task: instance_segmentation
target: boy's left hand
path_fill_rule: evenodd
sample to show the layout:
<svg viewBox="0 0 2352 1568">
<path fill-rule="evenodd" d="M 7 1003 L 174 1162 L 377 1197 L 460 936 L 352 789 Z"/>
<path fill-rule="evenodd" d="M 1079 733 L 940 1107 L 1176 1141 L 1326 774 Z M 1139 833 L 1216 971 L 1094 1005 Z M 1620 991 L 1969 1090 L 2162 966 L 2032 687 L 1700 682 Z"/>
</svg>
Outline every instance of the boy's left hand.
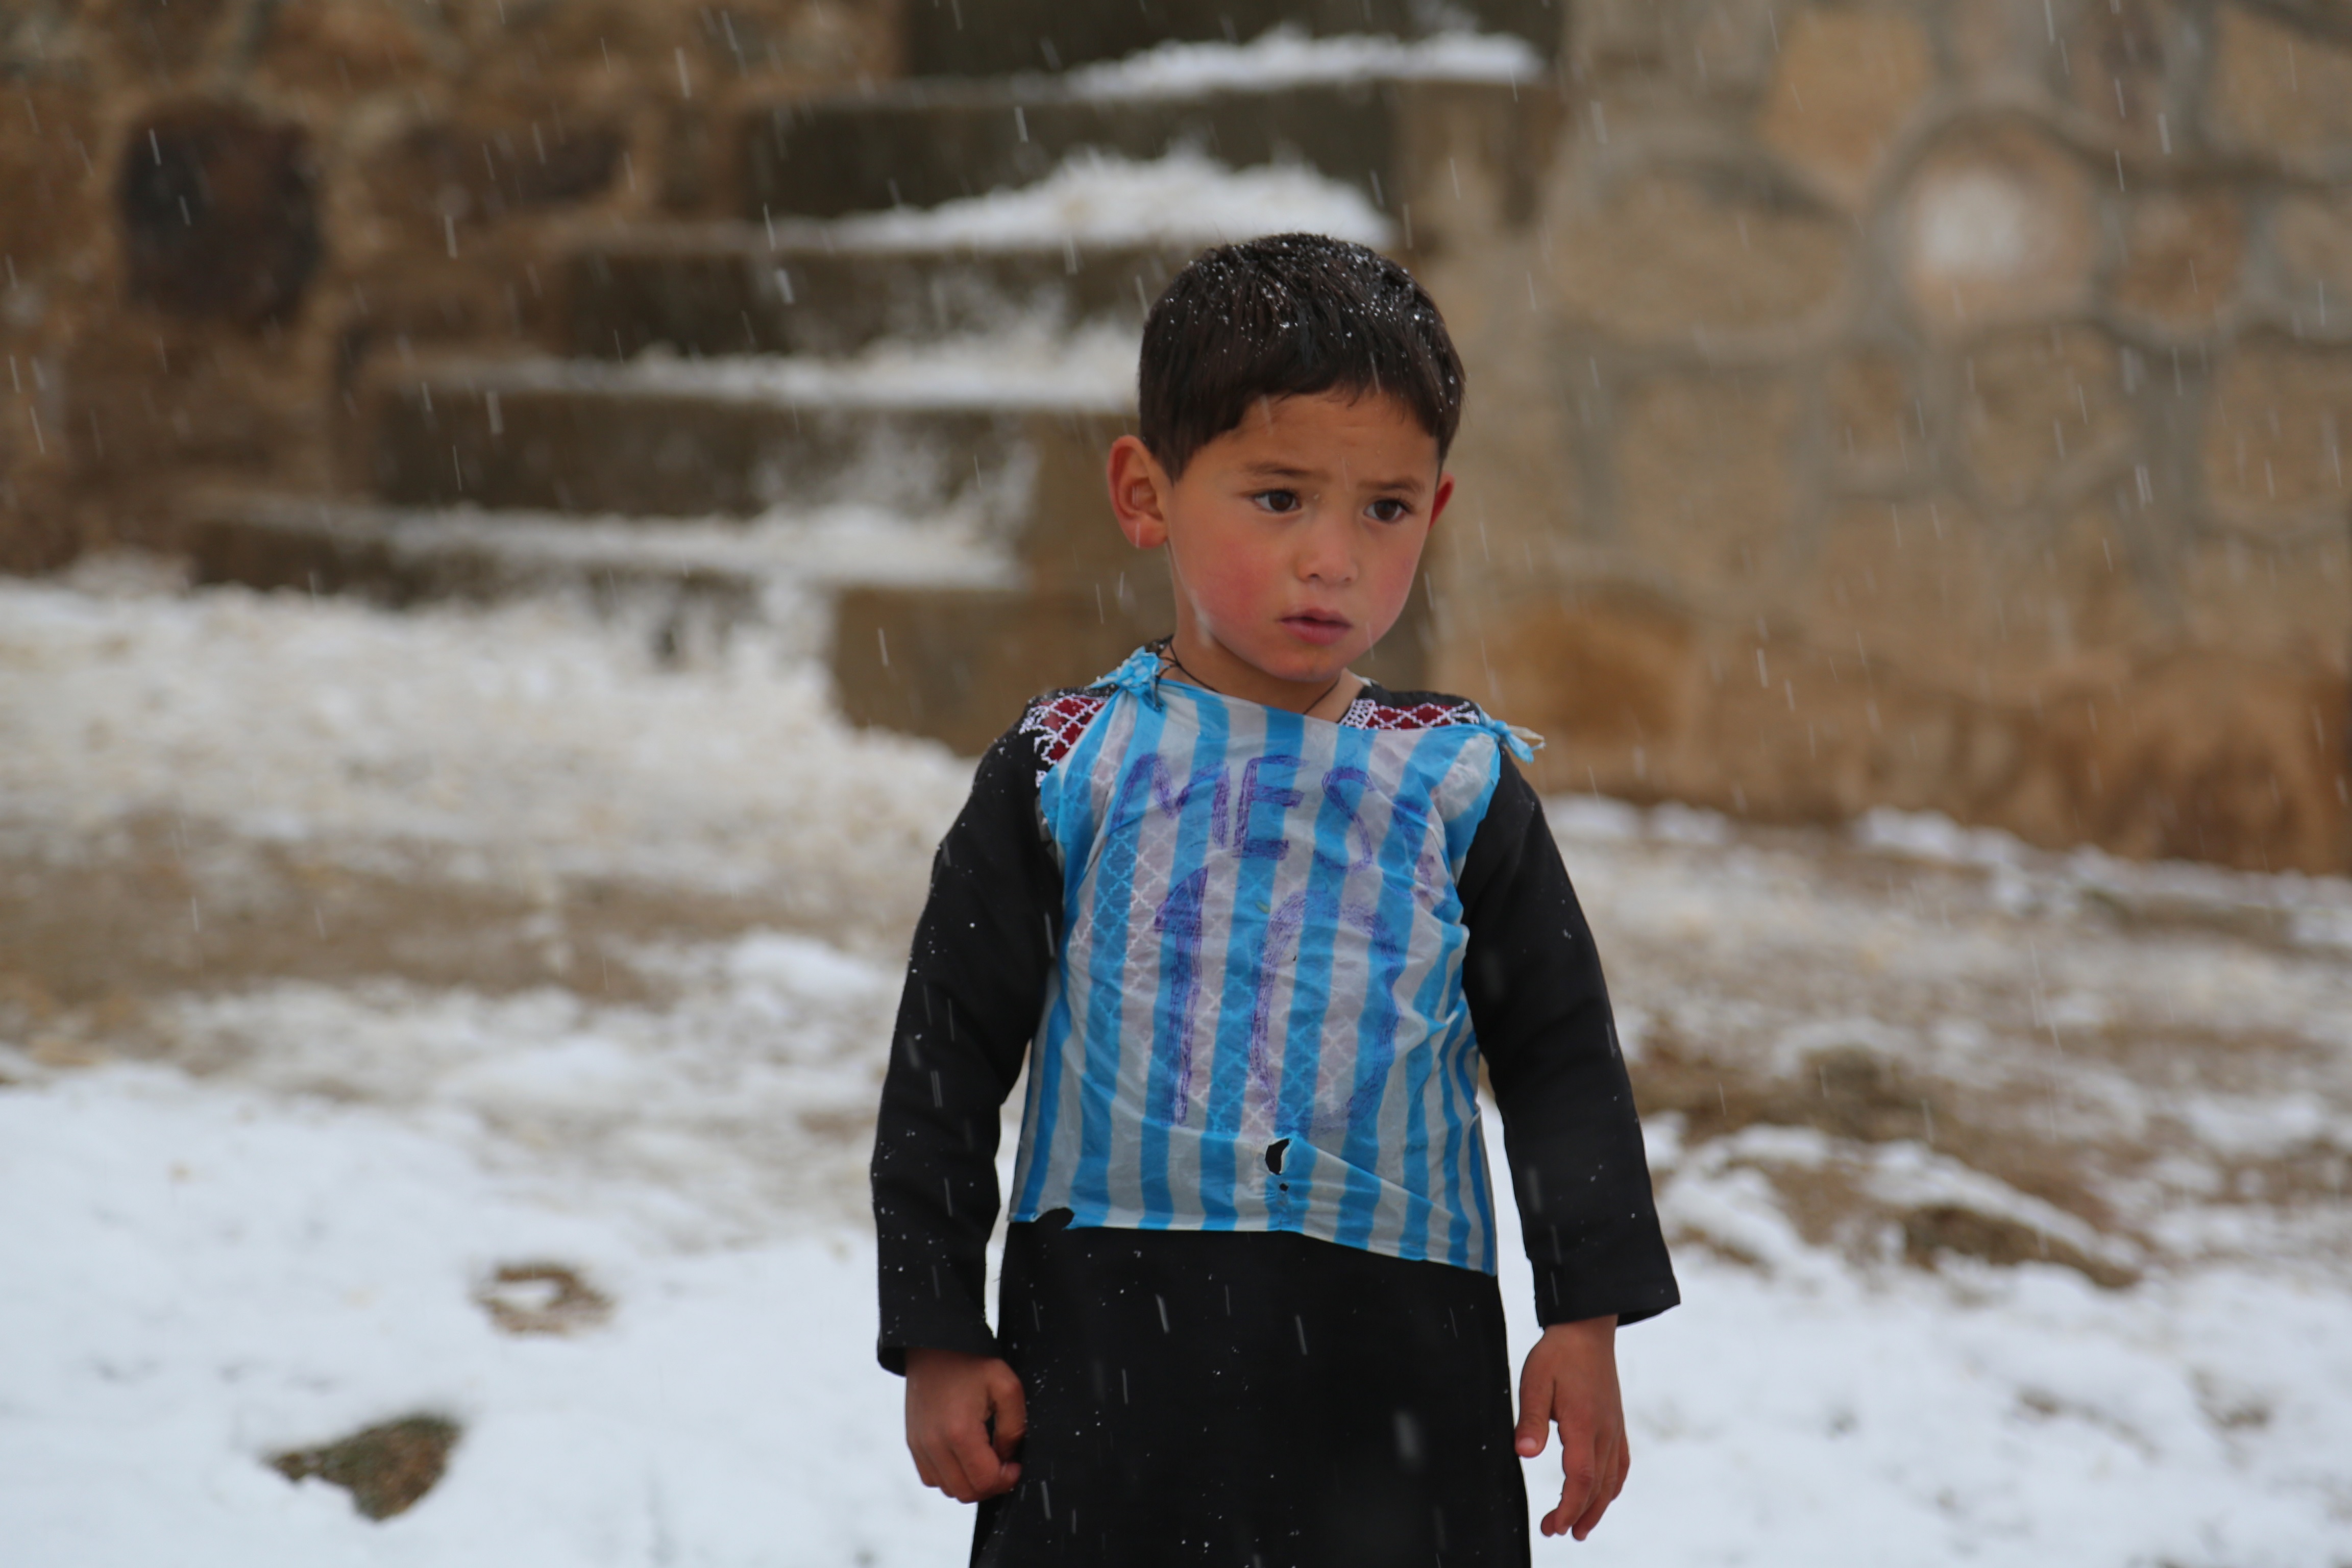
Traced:
<svg viewBox="0 0 2352 1568">
<path fill-rule="evenodd" d="M 1613 1347 L 1616 1319 L 1612 1316 L 1550 1326 L 1528 1356 L 1521 1376 L 1516 1447 L 1520 1457 L 1532 1458 L 1543 1452 L 1552 1424 L 1559 1427 L 1564 1482 L 1559 1506 L 1542 1519 L 1541 1531 L 1546 1537 L 1569 1532 L 1584 1541 L 1622 1489 L 1630 1464 Z"/>
</svg>

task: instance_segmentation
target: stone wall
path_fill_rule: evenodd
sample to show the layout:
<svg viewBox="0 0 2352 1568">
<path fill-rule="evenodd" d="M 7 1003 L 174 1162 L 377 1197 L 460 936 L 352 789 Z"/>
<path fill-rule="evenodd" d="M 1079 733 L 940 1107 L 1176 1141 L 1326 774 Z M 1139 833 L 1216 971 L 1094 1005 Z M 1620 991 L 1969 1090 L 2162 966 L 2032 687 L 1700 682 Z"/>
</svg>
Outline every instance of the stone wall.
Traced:
<svg viewBox="0 0 2352 1568">
<path fill-rule="evenodd" d="M 1878 805 L 1937 809 L 2033 839 L 2272 868 L 2352 868 L 2345 758 L 2352 593 L 2341 435 L 2352 416 L 2352 11 L 2329 0 L 1583 0 L 1559 49 L 1560 132 L 1533 158 L 1492 147 L 1489 119 L 1430 111 L 1413 149 L 1406 247 L 1453 317 L 1475 379 L 1458 467 L 1469 483 L 1438 544 L 1437 678 L 1549 734 L 1546 784 L 1700 802 L 1765 820 L 1834 820 Z M 158 542 L 165 500 L 205 479 L 327 489 L 350 434 L 359 365 L 436 342 L 530 345 L 552 306 L 539 268 L 567 224 L 712 208 L 730 186 L 725 124 L 736 99 L 896 73 L 905 40 L 891 0 L 0 0 L 0 568 L 36 568 L 105 541 Z"/>
<path fill-rule="evenodd" d="M 0 0 L 0 569 L 40 569 L 92 544 L 129 540 L 168 545 L 165 497 L 204 479 L 326 487 L 350 418 L 343 400 L 363 359 L 457 340 L 482 348 L 535 342 L 551 304 L 541 285 L 552 232 L 569 222 L 705 205 L 724 176 L 709 130 L 738 96 L 841 83 L 897 71 L 897 6 L 881 0 Z"/>
<path fill-rule="evenodd" d="M 1480 256 L 1433 263 L 1478 378 L 1458 468 L 1473 481 L 1442 549 L 1444 678 L 1549 734 L 1548 784 L 1699 801 L 1757 818 L 1829 820 L 1878 805 L 1939 810 L 2045 843 L 2309 870 L 2352 868 L 2346 774 L 2352 584 L 2343 436 L 2352 429 L 2352 8 L 2150 0 L 1940 0 L 1844 5 L 1733 0 L 1585 0 L 1567 40 L 1568 133 L 1533 226 Z"/>
</svg>

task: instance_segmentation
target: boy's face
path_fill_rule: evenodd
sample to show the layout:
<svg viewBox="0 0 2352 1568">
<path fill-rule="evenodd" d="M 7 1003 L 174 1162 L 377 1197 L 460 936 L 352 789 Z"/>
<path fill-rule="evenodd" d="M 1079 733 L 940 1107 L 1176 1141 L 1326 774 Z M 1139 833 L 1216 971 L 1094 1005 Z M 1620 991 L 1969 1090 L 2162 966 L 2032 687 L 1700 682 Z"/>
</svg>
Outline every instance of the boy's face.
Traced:
<svg viewBox="0 0 2352 1568">
<path fill-rule="evenodd" d="M 1124 437 L 1112 448 L 1109 468 L 1113 502 L 1124 531 L 1138 548 L 1167 547 L 1175 593 L 1177 656 L 1195 677 L 1227 693 L 1270 705 L 1304 710 L 1394 625 L 1407 603 L 1428 531 L 1450 498 L 1453 480 L 1440 472 L 1436 442 L 1402 404 L 1390 397 L 1331 393 L 1261 401 L 1236 428 L 1203 446 L 1173 482 L 1136 437 Z"/>
</svg>

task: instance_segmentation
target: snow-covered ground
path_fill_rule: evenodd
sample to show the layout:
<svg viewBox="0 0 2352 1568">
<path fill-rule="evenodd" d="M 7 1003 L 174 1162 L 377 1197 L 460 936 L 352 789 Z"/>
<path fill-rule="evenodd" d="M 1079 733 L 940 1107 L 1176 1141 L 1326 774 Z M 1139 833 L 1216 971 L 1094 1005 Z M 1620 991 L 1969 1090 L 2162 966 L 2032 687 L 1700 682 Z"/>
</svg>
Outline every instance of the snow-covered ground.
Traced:
<svg viewBox="0 0 2352 1568">
<path fill-rule="evenodd" d="M 1308 231 L 1381 247 L 1393 239 L 1393 223 L 1355 188 L 1298 166 L 1279 164 L 1232 170 L 1196 149 L 1181 149 L 1152 160 L 1133 160 L 1095 149 L 1082 149 L 1036 184 L 919 209 L 851 216 L 823 226 L 825 242 L 840 249 L 940 247 L 1024 248 L 1056 240 L 1091 247 L 1162 243 L 1205 244 L 1244 239 L 1266 233 Z"/>
<path fill-rule="evenodd" d="M 857 1213 L 866 1128 L 896 988 L 891 961 L 969 766 L 918 742 L 845 730 L 788 630 L 678 647 L 557 601 L 389 615 L 351 603 L 173 589 L 165 575 L 101 563 L 68 584 L 0 583 L 0 887 L 59 910 L 86 884 L 117 889 L 121 962 L 79 988 L 0 949 L 0 1561 L 23 1564 L 908 1563 L 957 1560 L 969 1515 L 916 1485 L 898 1438 L 898 1385 L 871 1362 L 870 1243 Z M 1686 1304 L 1621 1340 L 1636 1463 L 1631 1489 L 1589 1544 L 1540 1543 L 1539 1563 L 2321 1566 L 2352 1563 L 2352 1239 L 2342 1189 L 2352 1150 L 2352 978 L 2345 884 L 2051 856 L 1927 819 L 1877 817 L 1846 835 L 1749 829 L 1705 815 L 1570 798 L 1551 803 L 1653 1105 L 1652 1147 Z M 313 971 L 291 942 L 338 943 L 333 903 L 227 904 L 276 856 L 327 889 L 362 872 L 406 879 L 425 901 L 382 915 L 487 945 L 513 920 L 572 957 L 461 985 L 394 940 L 351 973 Z M 463 1426 L 446 1479 L 408 1513 L 372 1523 L 325 1481 L 287 1482 L 267 1458 L 418 1412 Z M 570 1268 L 613 1305 L 567 1335 L 512 1334 L 484 1304 L 501 1266 Z M 150 924 L 211 943 L 193 969 L 143 957 Z M 592 930 L 591 893 L 637 913 Z M 1505 1268 L 1525 1338 L 1524 1274 Z"/>
<path fill-rule="evenodd" d="M 110 597 L 8 584 L 0 626 L 0 819 L 58 825 L 42 851 L 69 858 L 110 824 L 150 814 L 216 824 L 237 838 L 316 846 L 321 854 L 360 858 L 403 849 L 441 856 L 484 878 L 533 878 L 597 870 L 700 886 L 739 887 L 780 877 L 851 912 L 943 832 L 967 772 L 936 748 L 880 733 L 850 733 L 831 712 L 822 671 L 778 648 L 794 640 L 744 628 L 690 672 L 664 668 L 639 640 L 559 602 L 384 616 L 351 602 L 300 603 L 239 593 Z"/>
</svg>

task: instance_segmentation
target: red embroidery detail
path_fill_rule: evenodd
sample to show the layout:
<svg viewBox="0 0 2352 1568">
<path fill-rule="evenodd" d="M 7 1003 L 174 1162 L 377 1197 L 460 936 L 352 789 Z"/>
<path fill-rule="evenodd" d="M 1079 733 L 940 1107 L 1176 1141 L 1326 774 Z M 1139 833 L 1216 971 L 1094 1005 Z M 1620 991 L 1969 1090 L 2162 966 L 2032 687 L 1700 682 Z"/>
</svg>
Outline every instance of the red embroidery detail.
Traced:
<svg viewBox="0 0 2352 1568">
<path fill-rule="evenodd" d="M 1360 696 L 1350 704 L 1339 721 L 1344 726 L 1381 731 L 1412 731 L 1482 722 L 1483 713 L 1475 704 L 1465 700 L 1449 703 L 1425 702 L 1408 707 L 1388 706 Z"/>
<path fill-rule="evenodd" d="M 1022 733 L 1032 736 L 1041 777 L 1067 754 L 1108 701 L 1108 695 L 1085 691 L 1057 693 L 1033 702 L 1024 715 L 1019 727 Z"/>
<path fill-rule="evenodd" d="M 1040 778 L 1064 759 L 1110 700 L 1108 692 L 1076 690 L 1055 694 L 1034 700 L 1024 714 L 1018 730 L 1031 738 Z M 1465 700 L 1393 706 L 1358 697 L 1339 720 L 1343 726 L 1379 731 L 1403 731 L 1482 723 L 1486 717 L 1475 703 Z"/>
</svg>

